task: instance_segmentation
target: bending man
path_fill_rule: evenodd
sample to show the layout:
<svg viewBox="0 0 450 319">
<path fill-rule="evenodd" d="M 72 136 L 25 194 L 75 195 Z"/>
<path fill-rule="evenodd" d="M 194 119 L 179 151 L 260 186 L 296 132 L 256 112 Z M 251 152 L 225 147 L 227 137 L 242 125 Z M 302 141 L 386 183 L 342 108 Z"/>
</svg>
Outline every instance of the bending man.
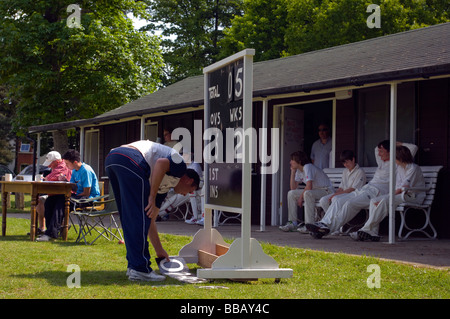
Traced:
<svg viewBox="0 0 450 319">
<path fill-rule="evenodd" d="M 169 189 L 173 187 L 176 193 L 185 195 L 198 189 L 199 183 L 199 176 L 194 170 L 188 169 L 180 154 L 170 147 L 148 141 L 139 141 L 113 149 L 106 158 L 105 166 L 116 200 L 121 220 L 127 252 L 128 267 L 127 274 L 130 280 L 161 281 L 166 278 L 155 273 L 151 267 L 150 256 L 147 238 L 148 234 L 158 257 L 170 258 L 163 248 L 158 235 L 155 221 L 162 203 Z"/>
</svg>

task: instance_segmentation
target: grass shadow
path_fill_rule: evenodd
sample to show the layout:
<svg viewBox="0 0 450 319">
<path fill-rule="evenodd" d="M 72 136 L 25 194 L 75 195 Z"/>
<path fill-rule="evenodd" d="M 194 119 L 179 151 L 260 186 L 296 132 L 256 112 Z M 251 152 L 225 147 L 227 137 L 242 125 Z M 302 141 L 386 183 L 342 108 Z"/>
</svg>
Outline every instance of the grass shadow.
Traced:
<svg viewBox="0 0 450 319">
<path fill-rule="evenodd" d="M 30 237 L 31 236 L 27 234 L 23 235 L 8 235 L 8 234 L 5 236 L 0 236 L 0 242 L 4 241 L 5 242 L 31 242 Z M 68 247 L 72 246 L 85 245 L 85 243 L 83 242 L 76 242 L 76 239 L 69 238 L 67 241 L 63 241 L 62 239 L 58 239 L 50 242 L 61 246 L 66 246 Z"/>
<path fill-rule="evenodd" d="M 0 242 L 5 241 L 5 242 L 22 241 L 30 241 L 30 236 L 25 234 L 26 235 L 10 235 L 6 234 L 6 236 L 1 236 L 0 238 Z"/>
<path fill-rule="evenodd" d="M 134 281 L 130 281 L 126 276 L 125 271 L 101 270 L 89 270 L 85 271 L 81 270 L 79 274 L 80 283 L 81 287 L 92 286 L 127 286 L 134 285 L 163 286 L 174 286 L 187 285 L 189 284 L 167 277 L 165 281 L 156 282 Z M 37 273 L 27 274 L 15 274 L 10 276 L 14 278 L 29 279 L 43 279 L 53 286 L 62 287 L 66 286 L 70 283 L 76 282 L 75 277 L 75 273 L 71 272 L 57 271 L 42 271 Z"/>
</svg>

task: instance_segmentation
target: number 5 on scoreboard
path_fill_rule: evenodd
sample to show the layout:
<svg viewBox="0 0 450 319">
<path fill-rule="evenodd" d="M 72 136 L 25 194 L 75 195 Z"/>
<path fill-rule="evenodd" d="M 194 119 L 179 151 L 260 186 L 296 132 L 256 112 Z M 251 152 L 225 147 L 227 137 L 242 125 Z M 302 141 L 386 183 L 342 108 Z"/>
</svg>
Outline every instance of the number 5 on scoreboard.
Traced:
<svg viewBox="0 0 450 319">
<path fill-rule="evenodd" d="M 243 68 L 241 67 L 237 69 L 237 70 L 235 78 L 235 99 L 237 100 L 242 98 L 243 90 Z"/>
<path fill-rule="evenodd" d="M 235 67 L 231 67 L 229 68 L 228 79 L 228 102 L 230 102 L 234 100 L 239 100 L 243 98 L 243 68 L 240 63 L 238 68 L 236 65 Z M 237 69 L 237 70 L 234 77 L 234 70 Z M 233 94 L 234 92 L 234 96 L 233 98 Z"/>
</svg>

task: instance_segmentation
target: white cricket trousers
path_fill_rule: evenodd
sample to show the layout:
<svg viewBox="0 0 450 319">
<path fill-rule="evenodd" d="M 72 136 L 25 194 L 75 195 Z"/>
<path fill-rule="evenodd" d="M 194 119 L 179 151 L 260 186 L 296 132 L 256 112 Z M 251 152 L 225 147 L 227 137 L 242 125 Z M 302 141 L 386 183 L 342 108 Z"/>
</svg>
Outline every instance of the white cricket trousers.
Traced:
<svg viewBox="0 0 450 319">
<path fill-rule="evenodd" d="M 321 222 L 327 224 L 330 229 L 330 233 L 336 232 L 344 225 L 350 221 L 363 209 L 369 209 L 371 199 L 376 198 L 379 194 L 379 190 L 372 185 L 366 184 L 361 190 L 357 190 L 350 193 L 337 196 L 337 200 L 331 204 Z"/>
<path fill-rule="evenodd" d="M 335 194 L 333 193 L 328 195 L 327 195 L 320 198 L 319 203 L 320 207 L 322 207 L 323 211 L 326 213 L 331 204 L 339 200 L 338 198 L 339 196 L 347 194 L 348 193 L 344 193 L 339 195 L 334 196 L 332 200 L 330 202 L 329 198 Z"/>
<path fill-rule="evenodd" d="M 339 230 L 340 226 L 338 225 L 341 223 L 340 219 L 340 215 L 339 213 L 344 204 L 351 198 L 353 198 L 353 192 L 351 193 L 347 193 L 338 195 L 333 198 L 331 204 L 327 201 L 328 196 L 322 197 L 320 201 L 321 205 L 325 212 L 325 214 L 322 219 L 321 222 L 329 226 L 331 232 L 334 232 L 335 230 Z M 326 204 L 322 203 L 327 200 Z"/>
<path fill-rule="evenodd" d="M 170 212 L 179 206 L 183 204 L 189 200 L 191 205 L 193 216 L 196 220 L 197 219 L 201 218 L 202 213 L 204 210 L 204 188 L 196 191 L 192 193 L 185 195 L 174 193 L 174 191 L 170 190 L 169 194 L 166 198 L 161 206 L 159 214 L 161 217 Z"/>
<path fill-rule="evenodd" d="M 304 200 L 303 204 L 304 208 L 304 223 L 315 223 L 315 214 L 316 210 L 315 206 L 315 202 L 322 197 L 332 193 L 332 191 L 328 189 L 314 189 L 305 191 L 304 196 Z M 288 203 L 288 221 L 296 222 L 298 218 L 297 215 L 298 204 L 297 202 L 301 195 L 304 190 L 302 189 L 297 189 L 293 190 L 290 190 L 287 195 Z"/>
<path fill-rule="evenodd" d="M 190 200 L 193 216 L 196 219 L 200 219 L 202 216 L 203 211 L 204 213 L 204 189 L 202 186 L 202 189 L 201 189 L 189 194 Z"/>
<path fill-rule="evenodd" d="M 379 230 L 379 225 L 383 220 L 389 213 L 389 194 L 381 196 L 375 198 L 370 201 L 369 217 L 364 226 L 359 230 L 366 232 L 373 236 L 378 236 Z M 415 198 L 409 197 L 406 198 L 407 202 L 412 203 L 422 203 L 426 194 L 422 193 Z M 399 205 L 405 201 L 402 198 L 401 194 L 399 194 L 394 196 L 394 206 L 395 208 Z"/>
</svg>

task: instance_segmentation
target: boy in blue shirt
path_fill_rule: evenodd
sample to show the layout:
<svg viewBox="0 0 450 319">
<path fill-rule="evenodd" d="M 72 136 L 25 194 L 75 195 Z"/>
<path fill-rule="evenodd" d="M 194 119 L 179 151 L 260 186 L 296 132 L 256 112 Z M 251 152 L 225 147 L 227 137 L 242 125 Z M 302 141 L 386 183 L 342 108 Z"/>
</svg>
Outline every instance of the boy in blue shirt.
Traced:
<svg viewBox="0 0 450 319">
<path fill-rule="evenodd" d="M 68 168 L 73 170 L 70 182 L 76 184 L 76 192 L 72 197 L 79 198 L 90 198 L 100 196 L 100 191 L 97 177 L 93 169 L 87 164 L 81 162 L 80 158 L 80 154 L 75 150 L 68 150 L 62 157 L 66 164 Z"/>
</svg>

